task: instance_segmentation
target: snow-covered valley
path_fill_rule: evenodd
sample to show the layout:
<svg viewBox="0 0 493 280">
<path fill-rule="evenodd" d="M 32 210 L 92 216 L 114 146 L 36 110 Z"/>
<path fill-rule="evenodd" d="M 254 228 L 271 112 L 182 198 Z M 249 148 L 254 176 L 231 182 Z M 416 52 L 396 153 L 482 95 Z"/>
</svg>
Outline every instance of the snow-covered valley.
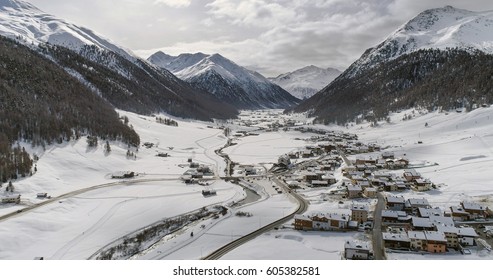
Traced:
<svg viewBox="0 0 493 280">
<path fill-rule="evenodd" d="M 111 142 L 111 152 L 105 155 L 103 142 L 96 149 L 88 149 L 85 139 L 48 147 L 44 150 L 25 145 L 39 156 L 36 174 L 14 182 L 15 192 L 22 195 L 20 205 L 2 204 L 0 210 L 2 215 L 13 215 L 2 218 L 0 234 L 0 259 L 32 259 L 39 256 L 48 259 L 89 259 L 100 249 L 128 234 L 164 219 L 174 217 L 212 205 L 222 205 L 229 208 L 228 214 L 216 218 L 196 221 L 165 237 L 132 259 L 201 259 L 227 243 L 292 213 L 297 209 L 297 202 L 287 193 L 277 193 L 268 177 L 263 173 L 246 181 L 259 196 L 246 204 L 233 206 L 247 196 L 242 187 L 219 179 L 225 176 L 226 161 L 214 151 L 225 146 L 228 140 L 220 126 L 230 127 L 234 135 L 228 137 L 236 144 L 222 150 L 237 164 L 257 166 L 259 170 L 271 168 L 281 155 L 303 149 L 313 134 L 296 131 L 270 131 L 267 125 L 292 119 L 299 125 L 310 120 L 297 116 L 282 115 L 279 111 L 245 112 L 240 120 L 218 124 L 178 120 L 178 127 L 168 126 L 156 122 L 155 118 L 119 111 L 120 115 L 127 117 L 146 145 L 139 148 L 134 157 L 127 157 L 127 147 Z M 399 156 L 407 157 L 420 173 L 438 185 L 438 189 L 425 192 L 407 191 L 396 195 L 425 198 L 433 205 L 445 210 L 463 201 L 474 201 L 491 208 L 493 204 L 493 189 L 491 179 L 493 137 L 491 137 L 493 108 L 480 108 L 468 113 L 407 111 L 391 115 L 391 123 L 381 123 L 376 128 L 367 123 L 345 127 L 310 125 L 304 127 L 343 131 L 357 134 L 362 142 L 375 143 Z M 347 240 L 370 241 L 371 237 L 363 232 L 309 232 L 293 230 L 291 220 L 281 228 L 268 232 L 225 255 L 224 259 L 340 259 Z M 307 213 L 335 212 L 347 215 L 354 201 L 348 200 L 341 204 L 337 199 L 326 199 L 326 194 L 340 187 L 340 183 L 326 188 L 306 188 L 297 191 L 309 202 Z M 209 186 L 185 184 L 180 178 L 187 169 L 190 160 L 210 167 L 215 175 Z M 449 258 L 472 259 L 490 259 L 491 255 L 477 252 L 471 255 L 454 255 Z M 111 179 L 112 174 L 133 171 L 137 177 L 129 179 Z M 389 253 L 387 258 L 396 259 L 419 258 L 413 255 Z M 206 188 L 215 190 L 217 195 L 204 197 L 201 192 Z M 40 199 L 35 195 L 41 192 L 47 192 L 52 199 Z M 251 136 L 239 136 L 235 131 L 250 131 Z M 439 257 L 425 254 L 424 258 L 448 259 L 446 255 Z M 251 217 L 238 217 L 237 212 L 250 213 Z M 29 208 L 37 203 L 47 203 L 34 209 Z M 410 120 L 403 120 L 404 115 L 413 115 Z M 158 153 L 166 153 L 169 157 L 157 157 Z M 362 156 L 377 156 L 372 152 Z"/>
</svg>

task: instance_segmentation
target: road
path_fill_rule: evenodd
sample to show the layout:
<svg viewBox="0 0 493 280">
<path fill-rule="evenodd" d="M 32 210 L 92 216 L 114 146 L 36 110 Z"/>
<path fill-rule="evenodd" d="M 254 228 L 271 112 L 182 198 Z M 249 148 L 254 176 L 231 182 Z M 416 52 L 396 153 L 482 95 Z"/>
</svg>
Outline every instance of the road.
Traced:
<svg viewBox="0 0 493 280">
<path fill-rule="evenodd" d="M 205 257 L 202 259 L 209 260 L 215 260 L 219 259 L 226 254 L 231 251 L 261 235 L 278 227 L 293 219 L 295 215 L 304 213 L 308 207 L 308 202 L 304 199 L 298 194 L 294 192 L 289 193 L 289 187 L 283 182 L 274 177 L 273 177 L 272 181 L 283 188 L 285 192 L 291 195 L 298 201 L 299 205 L 296 211 L 291 214 L 261 228 L 249 234 L 245 235 L 240 238 L 235 240 L 232 242 L 227 244 Z"/>
<path fill-rule="evenodd" d="M 91 191 L 99 189 L 117 186 L 122 185 L 130 185 L 143 183 L 148 182 L 157 182 L 172 181 L 181 180 L 178 178 L 155 178 L 153 179 L 139 179 L 120 181 L 109 183 L 97 185 L 90 187 L 73 191 L 50 199 L 42 202 L 22 209 L 17 212 L 10 213 L 2 216 L 0 216 L 0 222 L 13 217 L 19 215 L 32 211 L 40 207 L 65 199 Z"/>
<path fill-rule="evenodd" d="M 384 198 L 382 193 L 377 193 L 378 201 L 374 211 L 373 242 L 374 256 L 376 260 L 383 260 L 385 259 L 383 239 L 382 232 L 382 217 L 381 215 L 384 208 Z"/>
</svg>

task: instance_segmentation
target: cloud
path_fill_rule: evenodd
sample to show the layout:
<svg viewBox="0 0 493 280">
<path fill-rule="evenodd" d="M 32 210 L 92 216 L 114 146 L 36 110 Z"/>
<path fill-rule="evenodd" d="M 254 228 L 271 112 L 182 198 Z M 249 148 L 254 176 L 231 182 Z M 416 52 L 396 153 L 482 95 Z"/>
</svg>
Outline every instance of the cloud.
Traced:
<svg viewBox="0 0 493 280">
<path fill-rule="evenodd" d="M 182 8 L 190 6 L 192 0 L 155 0 L 154 3 L 154 5 L 159 5 L 161 4 L 166 5 L 170 7 L 177 8 Z"/>
</svg>

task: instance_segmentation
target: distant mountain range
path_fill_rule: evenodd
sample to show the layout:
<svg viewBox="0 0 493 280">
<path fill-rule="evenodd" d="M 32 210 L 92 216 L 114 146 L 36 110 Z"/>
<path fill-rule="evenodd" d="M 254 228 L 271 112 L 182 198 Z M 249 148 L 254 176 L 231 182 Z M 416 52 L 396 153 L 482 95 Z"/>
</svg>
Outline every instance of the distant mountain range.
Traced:
<svg viewBox="0 0 493 280">
<path fill-rule="evenodd" d="M 182 54 L 178 56 L 171 56 L 161 52 L 157 52 L 148 58 L 148 61 L 162 68 L 170 71 L 178 77 L 188 82 L 195 88 L 212 93 L 215 97 L 232 105 L 239 109 L 289 108 L 297 104 L 299 100 L 277 85 L 271 82 L 260 74 L 240 66 L 228 59 L 218 54 L 209 55 L 201 53 L 189 54 Z"/>
<path fill-rule="evenodd" d="M 321 68 L 311 65 L 288 73 L 282 74 L 274 78 L 269 78 L 269 80 L 278 85 L 299 99 L 306 99 L 312 96 L 332 82 L 336 78 L 342 73 L 340 70 L 332 68 L 326 68 L 328 69 Z"/>
<path fill-rule="evenodd" d="M 372 119 L 384 119 L 390 111 L 416 107 L 424 107 L 431 110 L 461 107 L 471 109 L 484 103 L 493 103 L 493 66 L 493 12 L 472 12 L 447 6 L 443 8 L 426 10 L 398 29 L 379 45 L 369 49 L 342 74 L 327 87 L 295 108 L 295 112 L 310 112 L 311 116 L 316 116 L 318 121 L 326 123 L 332 122 L 343 123 L 350 121 L 358 121 L 363 118 Z"/>
</svg>

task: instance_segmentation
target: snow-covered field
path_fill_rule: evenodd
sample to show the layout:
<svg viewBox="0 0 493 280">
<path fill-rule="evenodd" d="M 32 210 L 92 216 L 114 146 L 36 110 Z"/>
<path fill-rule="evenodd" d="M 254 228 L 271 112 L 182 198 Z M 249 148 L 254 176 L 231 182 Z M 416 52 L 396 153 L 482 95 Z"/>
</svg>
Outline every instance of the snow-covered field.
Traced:
<svg viewBox="0 0 493 280">
<path fill-rule="evenodd" d="M 126 115 L 141 137 L 141 142 L 154 143 L 152 148 L 140 147 L 135 159 L 126 157 L 127 147 L 111 142 L 112 152 L 105 156 L 102 142 L 96 149 L 88 149 L 85 138 L 61 145 L 50 146 L 44 151 L 27 147 L 40 156 L 36 175 L 13 182 L 17 192 L 23 196 L 21 205 L 0 205 L 1 216 L 43 201 L 36 198 L 36 193 L 46 192 L 53 197 L 103 184 L 109 185 L 70 196 L 0 221 L 0 259 L 30 259 L 40 256 L 50 259 L 85 259 L 107 244 L 129 233 L 165 218 L 176 216 L 212 204 L 228 205 L 245 197 L 245 193 L 240 186 L 218 180 L 210 187 L 217 190 L 217 196 L 204 198 L 201 194 L 202 186 L 185 184 L 179 181 L 179 176 L 188 169 L 187 159 L 211 166 L 218 176 L 224 175 L 225 161 L 213 152 L 226 144 L 227 140 L 222 131 L 206 123 L 179 120 L 179 127 L 166 126 L 155 122 L 155 118 L 119 111 L 120 115 Z M 405 197 L 426 197 L 432 205 L 446 209 L 465 200 L 478 202 L 493 208 L 492 168 L 493 164 L 493 108 L 481 108 L 468 113 L 430 113 L 421 115 L 417 111 L 411 120 L 402 121 L 404 114 L 413 114 L 409 111 L 391 115 L 392 123 L 382 123 L 377 127 L 371 127 L 367 124 L 350 126 L 348 131 L 357 134 L 363 142 L 375 142 L 411 160 L 421 174 L 441 187 L 436 190 L 424 193 L 406 192 Z M 278 194 L 270 188 L 270 181 L 259 181 L 257 190 L 261 196 L 259 200 L 231 211 L 223 217 L 198 221 L 165 238 L 134 258 L 139 259 L 199 259 L 232 240 L 293 212 L 298 205 L 285 194 Z M 344 241 L 354 239 L 368 241 L 368 236 L 362 233 L 301 232 L 292 230 L 287 222 L 286 227 L 267 233 L 224 256 L 225 259 L 340 259 Z M 233 161 L 243 164 L 266 164 L 276 162 L 279 155 L 301 148 L 307 143 L 302 140 L 311 136 L 293 131 L 259 132 L 258 136 L 240 137 L 233 141 L 238 144 L 223 150 Z M 329 192 L 328 188 L 300 191 L 310 203 L 308 213 L 325 213 L 329 212 L 348 213 L 351 202 L 339 204 L 337 200 L 324 200 L 320 195 Z M 413 255 L 390 253 L 389 259 L 448 259 L 454 256 Z M 127 181 L 111 179 L 111 174 L 121 171 L 135 171 L 138 177 Z M 465 259 L 491 259 L 491 255 L 474 252 Z M 253 217 L 239 217 L 234 214 L 238 211 L 250 212 Z M 268 121 L 258 123 L 263 126 L 275 121 L 277 117 L 269 117 Z M 168 153 L 170 157 L 156 157 L 157 153 Z M 251 120 L 255 121 L 262 117 L 253 113 Z M 342 130 L 341 126 L 323 128 Z M 234 129 L 241 130 L 242 126 L 234 125 Z"/>
</svg>

